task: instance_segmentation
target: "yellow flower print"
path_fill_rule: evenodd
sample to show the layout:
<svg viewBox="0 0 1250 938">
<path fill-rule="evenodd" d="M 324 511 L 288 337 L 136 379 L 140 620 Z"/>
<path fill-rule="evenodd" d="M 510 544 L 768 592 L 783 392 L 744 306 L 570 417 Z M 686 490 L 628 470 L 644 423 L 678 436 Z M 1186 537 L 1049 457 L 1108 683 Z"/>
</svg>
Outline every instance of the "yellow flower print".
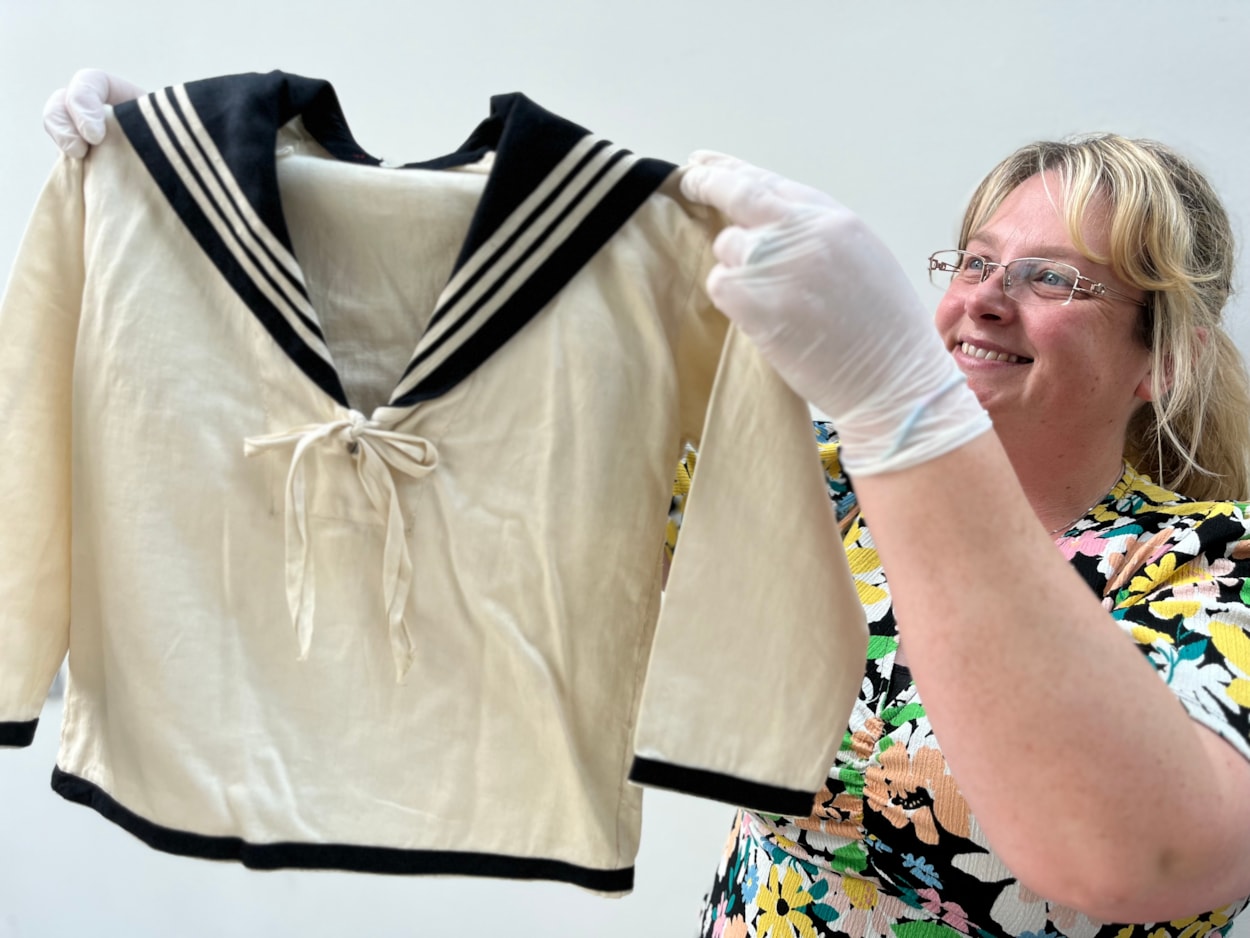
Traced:
<svg viewBox="0 0 1250 938">
<path fill-rule="evenodd" d="M 1144 645 L 1152 645 L 1157 642 L 1164 642 L 1170 644 L 1175 644 L 1173 637 L 1162 632 L 1140 625 L 1134 625 L 1131 630 L 1132 636 L 1137 643 Z"/>
<path fill-rule="evenodd" d="M 1160 514 L 1166 514 L 1184 516 L 1199 514 L 1205 517 L 1231 516 L 1235 506 L 1230 502 L 1183 502 L 1178 504 L 1162 505 L 1154 505 L 1151 510 Z"/>
<path fill-rule="evenodd" d="M 855 909 L 871 910 L 877 905 L 878 891 L 875 883 L 848 876 L 844 876 L 841 883 L 843 891 Z"/>
<path fill-rule="evenodd" d="M 881 588 L 856 578 L 854 582 L 861 606 L 870 607 L 888 598 L 888 594 Z"/>
<path fill-rule="evenodd" d="M 1099 504 L 1092 510 L 1092 519 L 1098 522 L 1112 522 L 1118 520 L 1121 516 L 1120 512 L 1112 505 Z"/>
<path fill-rule="evenodd" d="M 1242 628 L 1235 625 L 1213 620 L 1209 626 L 1213 644 L 1228 662 L 1245 674 L 1250 674 L 1250 639 Z M 1225 691 L 1229 698 L 1242 707 L 1250 708 L 1250 681 L 1236 676 L 1230 683 Z"/>
<path fill-rule="evenodd" d="M 1212 640 L 1218 650 L 1233 664 L 1244 673 L 1250 674 L 1250 639 L 1242 628 L 1235 625 L 1213 620 L 1209 626 Z"/>
<path fill-rule="evenodd" d="M 1154 483 L 1149 476 L 1139 473 L 1130 467 L 1123 481 L 1128 483 L 1123 491 L 1131 491 L 1156 504 L 1150 510 L 1163 510 L 1159 503 L 1172 502 L 1176 494 Z"/>
<path fill-rule="evenodd" d="M 1169 552 L 1162 556 L 1157 563 L 1146 565 L 1141 575 L 1134 577 L 1128 589 L 1135 597 L 1119 604 L 1123 606 L 1138 601 L 1140 597 L 1166 587 L 1172 590 L 1171 596 L 1150 603 L 1149 608 L 1152 614 L 1165 620 L 1180 616 L 1187 618 L 1196 615 L 1203 607 L 1205 598 L 1214 592 L 1215 573 L 1203 557 L 1195 558 L 1178 567 L 1175 553 Z"/>
<path fill-rule="evenodd" d="M 1173 532 L 1169 528 L 1155 534 L 1145 541 L 1140 541 L 1135 537 L 1131 537 L 1126 540 L 1123 553 L 1113 553 L 1106 558 L 1110 574 L 1103 595 L 1111 595 L 1119 591 L 1132 575 L 1145 563 L 1152 558 L 1167 541 Z"/>
<path fill-rule="evenodd" d="M 1237 703 L 1240 707 L 1250 709 L 1250 681 L 1240 678 L 1232 680 L 1226 689 L 1226 693 L 1230 699 Z"/>
<path fill-rule="evenodd" d="M 827 475 L 835 477 L 841 474 L 841 470 L 839 454 L 839 443 L 833 442 L 818 443 L 819 458 Z"/>
<path fill-rule="evenodd" d="M 778 866 L 772 866 L 769 871 L 768 883 L 760 888 L 757 894 L 756 903 L 761 913 L 757 921 L 757 938 L 792 938 L 796 934 L 802 938 L 816 938 L 817 934 L 812 920 L 800 910 L 812 902 L 814 898 L 801 888 L 802 878 L 795 869 L 787 868 L 778 886 Z"/>
<path fill-rule="evenodd" d="M 1231 920 L 1228 915 L 1218 910 L 1206 915 L 1194 916 L 1185 919 L 1175 920 L 1170 923 L 1173 927 L 1186 926 L 1178 933 L 1177 938 L 1205 938 L 1213 930 L 1228 925 Z"/>
<path fill-rule="evenodd" d="M 1203 606 L 1199 601 L 1173 598 L 1149 603 L 1150 612 L 1157 617 L 1165 620 L 1173 618 L 1178 615 L 1187 618 L 1196 615 Z"/>
<path fill-rule="evenodd" d="M 880 569 L 880 561 L 878 553 L 874 548 L 856 547 L 846 551 L 847 562 L 852 573 L 869 573 Z"/>
<path fill-rule="evenodd" d="M 1156 563 L 1147 564 L 1141 576 L 1134 577 L 1129 587 L 1130 592 L 1137 594 L 1146 594 L 1166 581 L 1174 574 L 1176 567 L 1176 555 L 1169 551 Z"/>
</svg>

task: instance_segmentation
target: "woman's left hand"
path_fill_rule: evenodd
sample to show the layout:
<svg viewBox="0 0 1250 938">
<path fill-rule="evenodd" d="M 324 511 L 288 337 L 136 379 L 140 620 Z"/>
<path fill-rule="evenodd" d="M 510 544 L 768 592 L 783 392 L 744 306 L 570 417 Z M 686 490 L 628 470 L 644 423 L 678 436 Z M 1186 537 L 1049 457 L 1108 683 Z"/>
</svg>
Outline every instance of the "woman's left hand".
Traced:
<svg viewBox="0 0 1250 938">
<path fill-rule="evenodd" d="M 80 159 L 85 157 L 91 147 L 102 142 L 106 133 L 105 115 L 106 107 L 134 99 L 144 94 L 142 89 L 126 80 L 97 69 L 81 69 L 72 76 L 68 86 L 53 93 L 45 104 L 43 112 L 44 128 L 58 148 L 71 158 Z"/>
<path fill-rule="evenodd" d="M 699 151 L 693 155 L 681 183 L 685 196 L 721 211 L 730 223 L 714 243 L 717 264 L 706 283 L 711 300 L 749 337 L 793 390 L 829 415 L 840 432 L 848 471 L 866 474 L 910 466 L 941 455 L 989 429 L 989 421 L 939 337 L 929 317 L 894 257 L 861 219 L 826 194 L 729 156 Z"/>
</svg>

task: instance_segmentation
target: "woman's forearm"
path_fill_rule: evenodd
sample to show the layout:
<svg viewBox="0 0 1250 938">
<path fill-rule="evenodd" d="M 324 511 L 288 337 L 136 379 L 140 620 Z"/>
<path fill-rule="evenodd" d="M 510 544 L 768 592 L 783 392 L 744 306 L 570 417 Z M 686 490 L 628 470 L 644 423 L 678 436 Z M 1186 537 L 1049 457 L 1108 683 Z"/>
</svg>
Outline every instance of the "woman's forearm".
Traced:
<svg viewBox="0 0 1250 938">
<path fill-rule="evenodd" d="M 856 479 L 856 488 L 890 582 L 900 636 L 929 718 L 956 780 L 991 844 L 1023 882 L 1045 896 L 1109 920 L 1160 920 L 1205 910 L 1250 892 L 1250 847 L 1237 833 L 1250 825 L 1250 765 L 1214 734 L 1195 723 L 1049 539 L 1037 520 L 996 437 L 990 433 L 942 457 L 903 471 Z"/>
</svg>

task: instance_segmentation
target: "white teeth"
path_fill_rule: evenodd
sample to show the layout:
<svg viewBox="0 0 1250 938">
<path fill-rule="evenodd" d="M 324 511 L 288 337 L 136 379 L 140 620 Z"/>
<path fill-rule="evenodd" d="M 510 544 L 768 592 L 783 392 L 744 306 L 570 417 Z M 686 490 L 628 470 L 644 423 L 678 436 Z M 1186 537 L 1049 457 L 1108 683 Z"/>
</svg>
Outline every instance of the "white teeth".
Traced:
<svg viewBox="0 0 1250 938">
<path fill-rule="evenodd" d="M 966 355 L 990 361 L 999 361 L 1007 363 L 1018 363 L 1024 360 L 1019 356 L 1010 353 L 996 352 L 975 346 L 967 342 L 962 342 L 959 349 Z"/>
</svg>

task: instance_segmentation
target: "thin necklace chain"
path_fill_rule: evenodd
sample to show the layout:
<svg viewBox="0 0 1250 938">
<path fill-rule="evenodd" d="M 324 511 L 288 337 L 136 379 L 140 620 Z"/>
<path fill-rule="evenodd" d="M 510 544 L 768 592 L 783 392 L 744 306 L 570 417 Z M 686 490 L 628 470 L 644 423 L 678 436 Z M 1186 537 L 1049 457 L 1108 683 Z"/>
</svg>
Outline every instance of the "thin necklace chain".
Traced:
<svg viewBox="0 0 1250 938">
<path fill-rule="evenodd" d="M 1066 531 L 1083 518 L 1095 507 L 1105 499 L 1120 481 L 1127 466 L 1122 462 L 1115 479 L 1102 495 L 1076 516 L 1064 524 L 1049 531 L 1048 534 L 1052 537 Z"/>
</svg>

